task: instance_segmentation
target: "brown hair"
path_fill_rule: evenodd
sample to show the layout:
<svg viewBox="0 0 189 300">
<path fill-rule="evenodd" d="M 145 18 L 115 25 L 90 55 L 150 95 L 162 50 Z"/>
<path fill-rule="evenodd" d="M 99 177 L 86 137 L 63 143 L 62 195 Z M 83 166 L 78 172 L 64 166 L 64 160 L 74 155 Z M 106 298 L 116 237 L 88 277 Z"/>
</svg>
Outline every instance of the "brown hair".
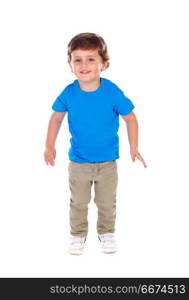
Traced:
<svg viewBox="0 0 189 300">
<path fill-rule="evenodd" d="M 103 63 L 107 62 L 107 67 L 105 68 L 108 68 L 110 64 L 109 59 L 110 59 L 108 54 L 107 47 L 107 46 L 103 38 L 100 36 L 94 33 L 85 32 L 87 33 L 81 33 L 77 35 L 72 38 L 68 45 L 68 63 L 72 62 L 71 61 L 71 52 L 77 49 L 87 50 L 94 49 L 98 49 L 98 52 L 102 59 Z"/>
</svg>

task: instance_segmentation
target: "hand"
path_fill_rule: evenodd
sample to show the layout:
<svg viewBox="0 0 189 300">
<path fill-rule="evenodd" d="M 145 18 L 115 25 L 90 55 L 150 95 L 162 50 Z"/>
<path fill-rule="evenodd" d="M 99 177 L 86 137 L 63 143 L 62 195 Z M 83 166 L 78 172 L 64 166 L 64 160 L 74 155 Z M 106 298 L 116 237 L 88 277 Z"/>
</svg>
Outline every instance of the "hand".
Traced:
<svg viewBox="0 0 189 300">
<path fill-rule="evenodd" d="M 130 151 L 131 157 L 134 163 L 135 161 L 135 157 L 139 159 L 143 164 L 146 169 L 147 166 L 144 160 L 140 154 L 137 149 L 133 148 L 131 148 Z"/>
<path fill-rule="evenodd" d="M 44 155 L 44 158 L 47 165 L 50 164 L 52 166 L 56 165 L 55 164 L 54 161 L 56 157 L 56 149 L 54 148 L 46 148 Z"/>
</svg>

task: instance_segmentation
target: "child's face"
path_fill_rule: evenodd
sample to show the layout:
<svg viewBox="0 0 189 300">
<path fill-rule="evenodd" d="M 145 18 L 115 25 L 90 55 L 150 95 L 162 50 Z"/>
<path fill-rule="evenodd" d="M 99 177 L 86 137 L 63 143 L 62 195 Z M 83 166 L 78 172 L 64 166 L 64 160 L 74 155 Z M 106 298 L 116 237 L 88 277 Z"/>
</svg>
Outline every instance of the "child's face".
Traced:
<svg viewBox="0 0 189 300">
<path fill-rule="evenodd" d="M 87 50 L 77 49 L 71 52 L 71 60 L 70 64 L 71 70 L 79 80 L 84 82 L 88 82 L 92 80 L 98 79 L 100 76 L 101 71 L 105 69 L 107 63 L 103 63 L 101 58 L 99 54 L 98 53 L 98 49 L 92 50 Z"/>
</svg>

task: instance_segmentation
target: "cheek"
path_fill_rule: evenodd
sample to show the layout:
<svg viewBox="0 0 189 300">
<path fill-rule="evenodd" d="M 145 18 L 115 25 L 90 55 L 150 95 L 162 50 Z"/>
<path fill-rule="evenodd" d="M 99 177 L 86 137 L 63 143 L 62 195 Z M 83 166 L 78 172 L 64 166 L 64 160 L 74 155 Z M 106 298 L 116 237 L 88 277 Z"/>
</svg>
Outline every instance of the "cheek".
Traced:
<svg viewBox="0 0 189 300">
<path fill-rule="evenodd" d="M 100 65 L 96 65 L 92 68 L 96 71 L 100 71 L 101 70 L 101 66 Z"/>
<path fill-rule="evenodd" d="M 74 68 L 74 70 L 78 72 L 80 69 L 81 68 L 77 65 L 75 65 Z"/>
</svg>

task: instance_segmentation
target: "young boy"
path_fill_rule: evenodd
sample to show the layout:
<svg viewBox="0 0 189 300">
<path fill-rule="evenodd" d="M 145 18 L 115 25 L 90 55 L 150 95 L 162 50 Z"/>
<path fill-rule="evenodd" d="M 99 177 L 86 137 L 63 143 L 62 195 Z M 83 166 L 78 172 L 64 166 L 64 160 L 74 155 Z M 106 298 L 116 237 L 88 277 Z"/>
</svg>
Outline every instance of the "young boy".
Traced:
<svg viewBox="0 0 189 300">
<path fill-rule="evenodd" d="M 69 254 L 82 254 L 88 231 L 88 221 L 87 217 L 88 209 L 88 204 L 91 198 L 91 188 L 94 181 L 94 186 L 95 196 L 94 200 L 97 206 L 98 212 L 97 230 L 103 253 L 114 253 L 117 249 L 114 237 L 116 212 L 116 191 L 118 179 L 116 158 L 119 159 L 119 138 L 117 133 L 119 126 L 119 114 L 125 120 L 127 127 L 131 158 L 135 162 L 135 157 L 141 161 L 146 168 L 146 164 L 137 149 L 138 145 L 138 125 L 136 117 L 133 111 L 134 106 L 130 100 L 125 96 L 123 92 L 116 84 L 109 80 L 100 76 L 102 71 L 109 67 L 109 58 L 106 44 L 103 38 L 96 34 L 87 32 L 79 34 L 72 38 L 68 45 L 68 63 L 77 80 L 66 86 L 56 99 L 52 106 L 53 112 L 49 122 L 46 144 L 46 149 L 44 155 L 46 164 L 54 165 L 54 161 L 56 156 L 55 143 L 58 132 L 67 111 L 68 117 L 69 130 L 72 136 L 70 140 L 71 146 L 69 150 L 69 184 L 71 193 L 70 202 L 70 224 L 71 230 L 69 250 Z"/>
</svg>

